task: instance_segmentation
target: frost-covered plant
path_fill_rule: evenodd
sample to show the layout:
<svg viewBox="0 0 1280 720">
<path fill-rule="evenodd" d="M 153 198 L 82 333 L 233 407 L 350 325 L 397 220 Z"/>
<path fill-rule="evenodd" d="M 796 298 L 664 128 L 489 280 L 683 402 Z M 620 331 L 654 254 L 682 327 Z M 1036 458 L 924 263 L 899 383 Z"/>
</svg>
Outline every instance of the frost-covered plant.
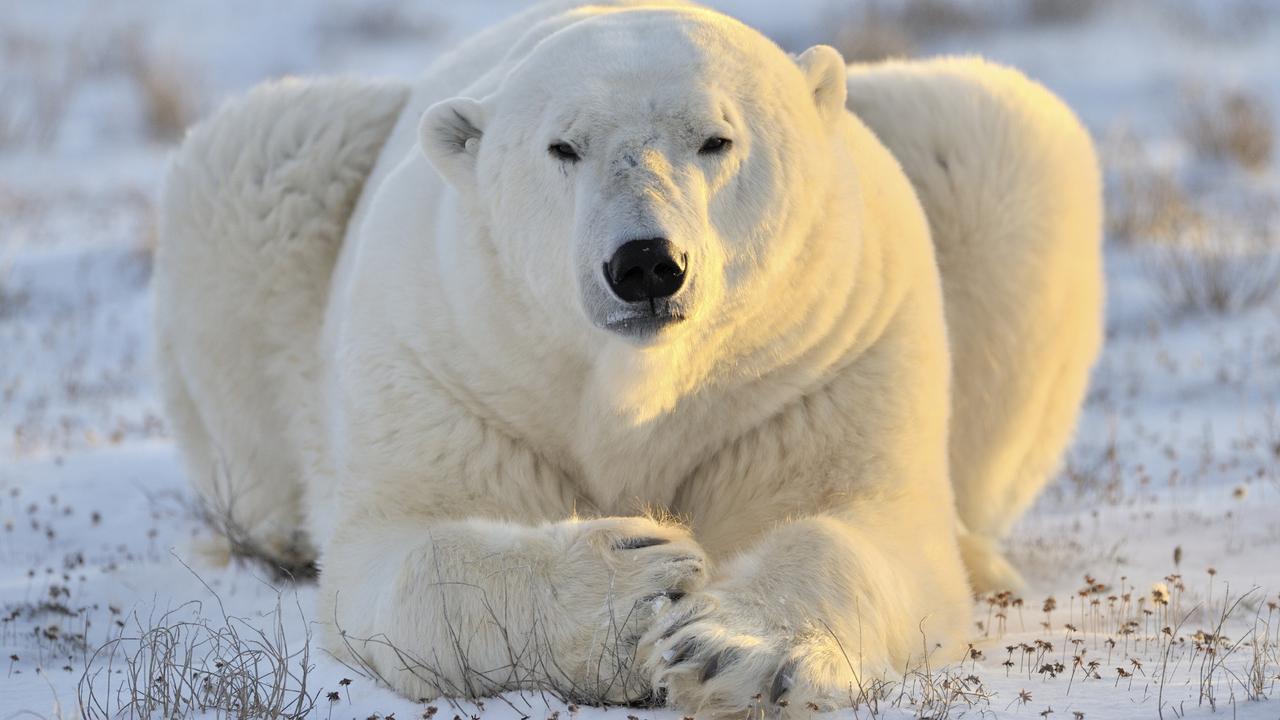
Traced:
<svg viewBox="0 0 1280 720">
<path fill-rule="evenodd" d="M 311 633 L 309 627 L 301 641 L 290 643 L 281 595 L 277 593 L 275 609 L 263 618 L 243 618 L 229 615 L 216 594 L 206 585 L 216 602 L 217 612 L 206 614 L 204 604 L 194 600 L 156 617 L 134 613 L 129 623 L 122 623 L 120 634 L 100 647 L 88 658 L 76 692 L 81 717 L 88 719 L 125 717 L 182 719 L 200 717 L 229 718 L 309 718 L 322 691 L 311 685 Z"/>
<path fill-rule="evenodd" d="M 1150 276 L 1167 305 L 1175 312 L 1209 312 L 1221 314 L 1241 311 L 1266 302 L 1280 289 L 1280 249 L 1271 231 L 1255 227 L 1240 227 L 1224 220 L 1216 223 L 1188 227 L 1154 248 L 1149 268 Z"/>
<path fill-rule="evenodd" d="M 1186 92 L 1184 102 L 1183 135 L 1193 150 L 1203 159 L 1220 162 L 1231 162 L 1251 171 L 1264 171 L 1270 164 L 1275 142 L 1271 111 L 1264 100 L 1259 96 L 1237 89 L 1213 91 L 1194 88 Z"/>
</svg>

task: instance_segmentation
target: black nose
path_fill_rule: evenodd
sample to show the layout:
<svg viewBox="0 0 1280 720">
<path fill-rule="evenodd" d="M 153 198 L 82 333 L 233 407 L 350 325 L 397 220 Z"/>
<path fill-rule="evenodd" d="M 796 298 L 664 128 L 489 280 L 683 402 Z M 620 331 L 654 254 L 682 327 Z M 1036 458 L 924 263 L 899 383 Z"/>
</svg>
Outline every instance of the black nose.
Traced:
<svg viewBox="0 0 1280 720">
<path fill-rule="evenodd" d="M 608 285 L 619 298 L 627 302 L 637 302 L 668 297 L 675 294 L 682 286 L 687 265 L 687 254 L 663 237 L 628 241 L 622 245 L 604 266 L 604 272 Z"/>
</svg>

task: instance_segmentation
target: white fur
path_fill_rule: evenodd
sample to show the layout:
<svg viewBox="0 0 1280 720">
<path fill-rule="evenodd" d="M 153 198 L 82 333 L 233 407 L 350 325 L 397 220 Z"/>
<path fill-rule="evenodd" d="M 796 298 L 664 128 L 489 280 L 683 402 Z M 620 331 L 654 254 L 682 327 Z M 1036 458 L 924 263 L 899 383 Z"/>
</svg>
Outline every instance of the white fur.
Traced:
<svg viewBox="0 0 1280 720">
<path fill-rule="evenodd" d="M 582 7 L 555 1 L 490 30 L 433 67 L 412 89 L 323 82 L 259 90 L 193 133 L 177 156 L 168 184 L 157 276 L 159 360 L 171 416 L 200 492 L 236 500 L 237 520 L 268 546 L 305 554 L 307 537 L 321 552 L 321 616 L 330 650 L 370 667 L 411 698 L 550 686 L 620 702 L 664 686 L 673 705 L 704 716 L 734 713 L 785 688 L 789 708 L 847 703 L 851 686 L 922 660 L 954 657 L 964 647 L 970 604 L 948 471 L 949 353 L 957 355 L 955 415 L 986 430 L 951 452 L 969 559 L 988 577 L 1014 576 L 990 545 L 1008 523 L 981 510 L 1021 511 L 1065 444 L 1098 338 L 1097 177 L 1087 136 L 1053 97 L 1014 73 L 975 61 L 849 69 L 829 47 L 789 58 L 757 33 L 723 16 L 679 3 Z M 688 250 L 690 275 L 674 302 L 686 319 L 651 336 L 623 336 L 604 327 L 624 308 L 603 289 L 599 266 L 623 240 L 660 233 Z M 573 141 L 583 159 L 566 165 L 546 152 L 550 141 Z M 709 133 L 733 139 L 723 156 L 696 153 Z M 973 360 L 989 343 L 1002 364 L 994 369 Z M 1059 263 L 1084 287 L 1055 280 Z"/>
<path fill-rule="evenodd" d="M 223 514 L 269 552 L 291 562 L 315 555 L 305 531 L 302 508 L 307 463 L 302 456 L 320 443 L 320 421 L 314 408 L 317 337 L 330 277 L 352 209 L 375 160 L 405 100 L 407 88 L 345 79 L 303 81 L 290 79 L 263 85 L 223 108 L 213 119 L 193 129 L 172 161 L 164 192 L 154 285 L 158 375 L 168 414 L 192 480 L 213 511 Z"/>
<path fill-rule="evenodd" d="M 1069 109 L 1052 94 L 1017 71 L 975 58 L 944 58 L 939 60 L 858 65 L 849 68 L 849 107 L 870 126 L 901 162 L 928 214 L 943 285 L 954 376 L 950 455 L 958 513 L 969 532 L 960 539 L 973 582 L 979 590 L 1016 588 L 1022 581 L 995 548 L 1057 468 L 1061 455 L 1074 430 L 1092 365 L 1102 343 L 1101 182 L 1091 139 Z"/>
</svg>

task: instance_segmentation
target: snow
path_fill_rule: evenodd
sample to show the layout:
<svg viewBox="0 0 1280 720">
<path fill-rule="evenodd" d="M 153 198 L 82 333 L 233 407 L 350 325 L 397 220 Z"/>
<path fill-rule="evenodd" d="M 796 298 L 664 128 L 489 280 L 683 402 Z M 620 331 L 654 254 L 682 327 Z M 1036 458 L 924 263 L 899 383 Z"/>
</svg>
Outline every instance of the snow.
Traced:
<svg viewBox="0 0 1280 720">
<path fill-rule="evenodd" d="M 175 448 L 165 430 L 149 366 L 148 285 L 155 205 L 169 141 L 149 131 L 143 86 L 133 71 L 138 58 L 182 77 L 188 116 L 197 118 L 262 78 L 306 72 L 412 76 L 446 46 L 519 8 L 514 0 L 443 4 L 350 0 L 194 3 L 2 0 L 0 9 L 0 321 L 0 716 L 78 717 L 85 666 L 105 668 L 93 651 L 113 637 L 135 637 L 167 612 L 209 641 L 230 629 L 259 628 L 299 652 L 313 626 L 313 584 L 276 582 L 255 566 L 210 562 Z M 1018 606 L 1011 597 L 978 603 L 973 657 L 962 665 L 910 676 L 846 716 L 1144 717 L 1280 718 L 1280 614 L 1268 605 L 1280 597 L 1280 297 L 1230 314 L 1173 311 L 1162 292 L 1161 248 L 1112 239 L 1108 252 L 1108 341 L 1066 470 L 1014 532 L 1008 551 L 1032 583 Z M 1022 68 L 1065 97 L 1100 140 L 1113 190 L 1125 171 L 1116 139 L 1127 134 L 1141 141 L 1148 162 L 1210 198 L 1280 198 L 1277 165 L 1252 173 L 1197 160 L 1181 125 L 1185 89 L 1195 85 L 1249 90 L 1280 113 L 1280 5 L 1238 0 L 1106 3 L 1079 22 L 1028 23 L 1014 2 L 951 0 L 952 5 L 986 12 L 985 26 L 920 30 L 915 47 L 920 53 L 977 52 Z M 292 672 L 309 665 L 307 690 L 322 717 L 423 716 L 425 705 L 403 699 L 323 654 L 313 642 L 310 657 L 288 660 Z M 792 51 L 833 37 L 833 23 L 859 18 L 826 1 L 721 0 L 710 3 L 764 29 Z M 438 702 L 440 717 L 679 717 L 664 710 L 571 708 L 540 696 L 514 694 L 476 706 Z M 118 663 L 90 684 L 103 704 L 123 678 Z M 1249 700 L 1250 669 L 1259 669 L 1263 702 Z M 1152 601 L 1159 582 L 1171 594 L 1168 608 Z M 913 4 L 913 0 L 884 1 L 881 9 Z"/>
</svg>

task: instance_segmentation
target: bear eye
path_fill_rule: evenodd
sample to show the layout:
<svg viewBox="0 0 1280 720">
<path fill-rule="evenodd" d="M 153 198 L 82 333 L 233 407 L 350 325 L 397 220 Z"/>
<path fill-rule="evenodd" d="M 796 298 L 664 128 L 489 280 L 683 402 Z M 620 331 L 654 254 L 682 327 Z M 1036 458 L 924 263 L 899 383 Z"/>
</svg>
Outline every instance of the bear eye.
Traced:
<svg viewBox="0 0 1280 720">
<path fill-rule="evenodd" d="M 712 137 L 705 141 L 699 150 L 699 154 L 718 154 L 724 152 L 732 145 L 732 141 L 727 138 L 721 137 Z"/>
<path fill-rule="evenodd" d="M 548 147 L 548 151 L 551 155 L 559 160 L 567 162 L 577 162 L 581 158 L 571 145 L 563 141 L 553 143 Z"/>
</svg>

